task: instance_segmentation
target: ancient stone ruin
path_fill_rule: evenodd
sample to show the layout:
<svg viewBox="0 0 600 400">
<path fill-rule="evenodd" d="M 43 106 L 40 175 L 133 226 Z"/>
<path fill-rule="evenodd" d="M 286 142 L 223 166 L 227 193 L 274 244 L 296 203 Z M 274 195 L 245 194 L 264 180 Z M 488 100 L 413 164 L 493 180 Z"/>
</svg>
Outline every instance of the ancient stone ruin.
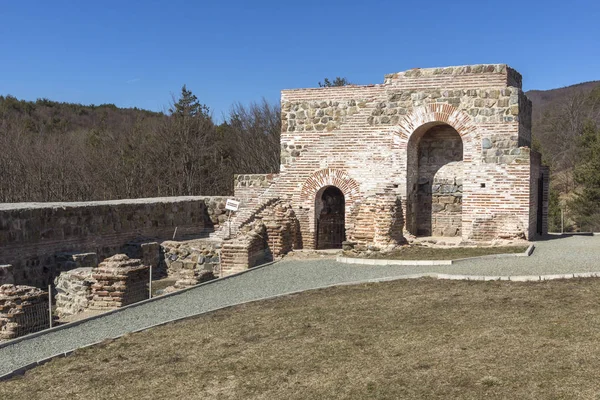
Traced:
<svg viewBox="0 0 600 400">
<path fill-rule="evenodd" d="M 532 240 L 547 232 L 548 169 L 541 165 L 541 155 L 531 149 L 531 103 L 522 91 L 520 74 L 503 63 L 440 68 L 414 69 L 385 76 L 383 84 L 282 90 L 281 164 L 279 173 L 234 176 L 235 198 L 242 204 L 229 223 L 224 198 L 203 196 L 68 203 L 38 203 L 0 204 L 0 283 L 22 284 L 45 288 L 63 273 L 57 283 L 59 312 L 70 313 L 89 307 L 109 309 L 147 298 L 148 266 L 152 266 L 154 279 L 166 276 L 176 281 L 174 289 L 185 288 L 215 277 L 226 276 L 274 259 L 296 249 L 364 248 L 386 250 L 420 237 L 458 237 L 463 243 L 484 244 L 500 240 Z"/>
<path fill-rule="evenodd" d="M 547 232 L 548 169 L 542 166 L 540 154 L 531 149 L 531 104 L 521 89 L 521 74 L 503 64 L 494 64 L 412 70 L 387 75 L 383 84 L 376 85 L 284 90 L 281 97 L 282 111 L 281 165 L 279 174 L 236 176 L 235 196 L 246 208 L 236 216 L 235 229 L 243 227 L 251 214 L 269 200 L 278 199 L 292 208 L 298 225 L 299 245 L 305 248 L 340 248 L 345 240 L 360 245 L 387 248 L 403 243 L 409 238 L 420 236 L 459 236 L 466 242 L 483 243 L 499 238 L 531 240 Z"/>
</svg>

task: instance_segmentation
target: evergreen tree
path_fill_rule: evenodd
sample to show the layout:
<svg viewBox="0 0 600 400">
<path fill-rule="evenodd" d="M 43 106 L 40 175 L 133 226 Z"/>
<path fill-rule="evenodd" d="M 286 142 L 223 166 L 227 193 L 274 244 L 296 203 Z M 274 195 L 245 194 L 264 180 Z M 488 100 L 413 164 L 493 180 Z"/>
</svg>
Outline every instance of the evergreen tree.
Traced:
<svg viewBox="0 0 600 400">
<path fill-rule="evenodd" d="M 576 221 L 582 229 L 589 230 L 600 230 L 600 129 L 592 122 L 587 122 L 583 130 L 579 145 L 579 158 L 574 170 L 574 175 L 575 181 L 578 185 L 578 189 L 576 194 L 570 205 L 575 215 Z"/>
<path fill-rule="evenodd" d="M 319 87 L 336 87 L 345 86 L 351 84 L 345 77 L 341 78 L 342 77 L 337 77 L 332 81 L 331 81 L 327 78 L 325 78 L 323 82 L 319 82 Z"/>
<path fill-rule="evenodd" d="M 561 205 L 560 200 L 559 193 L 552 185 L 552 180 L 551 185 L 549 191 L 548 219 L 548 228 L 549 232 L 561 232 Z"/>
<path fill-rule="evenodd" d="M 172 115 L 182 117 L 195 117 L 200 116 L 206 118 L 209 116 L 209 109 L 206 105 L 199 103 L 197 97 L 189 90 L 187 90 L 185 83 L 181 90 L 181 94 L 179 99 L 173 106 L 169 111 Z"/>
</svg>

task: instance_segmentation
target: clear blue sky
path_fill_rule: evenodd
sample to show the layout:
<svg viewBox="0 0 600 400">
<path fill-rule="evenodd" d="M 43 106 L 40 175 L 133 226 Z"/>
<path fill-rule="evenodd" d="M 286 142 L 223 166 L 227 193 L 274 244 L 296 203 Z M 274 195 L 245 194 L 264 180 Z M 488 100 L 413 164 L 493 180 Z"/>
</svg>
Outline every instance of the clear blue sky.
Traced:
<svg viewBox="0 0 600 400">
<path fill-rule="evenodd" d="M 316 86 L 325 77 L 342 76 L 357 84 L 382 83 L 384 74 L 413 68 L 484 63 L 507 63 L 524 74 L 524 89 L 549 89 L 591 80 L 600 80 L 600 0 L 496 1 L 489 0 L 359 1 L 240 1 L 61 1 L 4 1 L 0 5 L 0 94 L 10 94 L 22 99 L 33 100 L 40 98 L 88 104 L 113 103 L 119 106 L 164 110 L 184 83 L 210 108 L 218 119 L 235 102 L 246 103 L 263 98 L 278 102 L 280 89 Z"/>
</svg>

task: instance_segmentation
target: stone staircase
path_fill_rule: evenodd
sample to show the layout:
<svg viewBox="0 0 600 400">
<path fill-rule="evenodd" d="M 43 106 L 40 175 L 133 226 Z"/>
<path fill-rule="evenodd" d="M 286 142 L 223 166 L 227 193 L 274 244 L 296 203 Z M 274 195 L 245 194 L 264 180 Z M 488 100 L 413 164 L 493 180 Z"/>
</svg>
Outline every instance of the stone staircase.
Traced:
<svg viewBox="0 0 600 400">
<path fill-rule="evenodd" d="M 226 223 L 224 223 L 221 229 L 215 232 L 211 233 L 210 237 L 213 239 L 217 239 L 221 240 L 229 237 L 231 232 L 231 237 L 236 237 L 241 227 L 253 221 L 256 217 L 258 215 L 268 207 L 280 201 L 280 199 L 276 197 L 269 197 L 265 194 L 255 199 L 253 199 L 244 204 L 240 211 L 235 214 L 231 219 L 230 226 Z"/>
</svg>

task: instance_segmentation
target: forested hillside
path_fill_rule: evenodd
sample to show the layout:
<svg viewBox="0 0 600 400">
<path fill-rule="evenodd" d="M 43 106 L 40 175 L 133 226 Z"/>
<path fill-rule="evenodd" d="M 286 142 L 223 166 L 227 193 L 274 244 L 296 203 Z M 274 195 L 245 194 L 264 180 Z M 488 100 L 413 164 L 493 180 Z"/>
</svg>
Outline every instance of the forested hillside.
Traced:
<svg viewBox="0 0 600 400">
<path fill-rule="evenodd" d="M 533 128 L 534 146 L 543 153 L 543 162 L 551 167 L 551 186 L 550 227 L 554 230 L 560 230 L 560 216 L 561 208 L 565 213 L 565 230 L 600 230 L 600 146 L 600 81 L 583 83 L 563 88 L 544 91 L 530 91 L 526 93 L 533 103 Z"/>
<path fill-rule="evenodd" d="M 85 106 L 79 104 L 59 103 L 43 99 L 35 102 L 20 101 L 10 96 L 0 97 L 0 202 L 95 200 L 162 196 L 230 194 L 233 190 L 232 173 L 276 172 L 279 165 L 279 140 L 280 120 L 279 107 L 264 102 L 248 106 L 234 105 L 223 123 L 216 125 L 208 107 L 204 105 L 184 86 L 180 95 L 167 114 L 135 109 L 120 109 L 113 105 Z"/>
</svg>

